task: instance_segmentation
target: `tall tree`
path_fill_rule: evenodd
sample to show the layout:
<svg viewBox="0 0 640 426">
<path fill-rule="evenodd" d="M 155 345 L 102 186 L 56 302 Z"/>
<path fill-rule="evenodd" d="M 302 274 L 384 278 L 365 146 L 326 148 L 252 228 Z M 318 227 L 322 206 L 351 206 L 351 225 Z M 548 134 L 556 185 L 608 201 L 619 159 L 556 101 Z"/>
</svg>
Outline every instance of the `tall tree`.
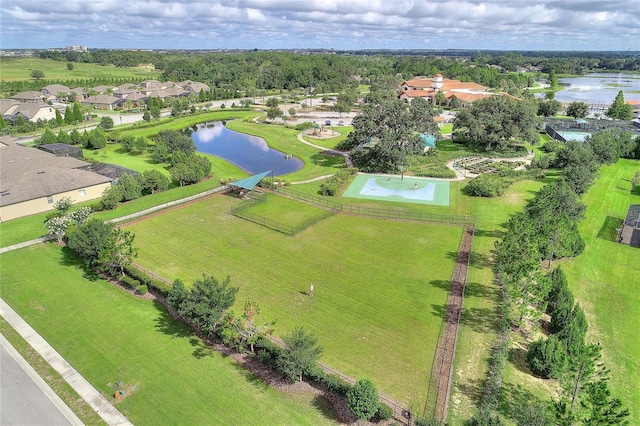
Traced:
<svg viewBox="0 0 640 426">
<path fill-rule="evenodd" d="M 631 120 L 633 117 L 633 108 L 630 104 L 626 104 L 624 100 L 623 90 L 620 90 L 617 95 L 614 101 L 605 114 L 609 117 L 614 119 L 623 120 Z"/>
<path fill-rule="evenodd" d="M 454 132 L 459 132 L 464 136 L 470 146 L 477 149 L 483 149 L 488 151 L 504 149 L 516 141 L 526 142 L 534 144 L 538 142 L 537 120 L 537 102 L 526 101 L 495 95 L 474 102 L 471 106 L 460 111 L 454 120 L 453 124 Z"/>
<path fill-rule="evenodd" d="M 277 362 L 280 370 L 289 380 L 293 381 L 298 380 L 303 381 L 303 374 L 308 374 L 323 351 L 322 347 L 318 345 L 317 338 L 311 333 L 306 332 L 301 326 L 283 337 L 286 347 L 281 353 Z"/>
<path fill-rule="evenodd" d="M 376 414 L 379 404 L 379 397 L 378 392 L 374 384 L 370 380 L 362 379 L 357 381 L 355 385 L 348 391 L 346 397 L 349 411 L 360 420 L 368 420 Z"/>
<path fill-rule="evenodd" d="M 221 281 L 212 276 L 208 276 L 203 274 L 202 278 L 195 281 L 185 300 L 180 304 L 179 311 L 180 315 L 193 324 L 196 325 L 205 336 L 211 336 L 215 330 L 220 319 L 226 310 L 233 305 L 237 293 L 239 288 L 230 285 L 230 278 L 228 275 L 225 280 Z"/>
</svg>

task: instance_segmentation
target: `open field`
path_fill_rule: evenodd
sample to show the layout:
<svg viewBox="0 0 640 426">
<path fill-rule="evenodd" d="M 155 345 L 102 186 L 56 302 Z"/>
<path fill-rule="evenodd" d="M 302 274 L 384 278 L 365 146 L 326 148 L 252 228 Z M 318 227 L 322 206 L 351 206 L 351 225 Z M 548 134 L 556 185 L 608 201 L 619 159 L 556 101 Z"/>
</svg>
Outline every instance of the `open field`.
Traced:
<svg viewBox="0 0 640 426">
<path fill-rule="evenodd" d="M 125 67 L 116 67 L 112 65 L 102 65 L 87 63 L 73 63 L 73 70 L 67 70 L 67 62 L 48 59 L 30 58 L 19 58 L 3 57 L 0 63 L 0 73 L 2 81 L 15 81 L 32 80 L 31 75 L 31 70 L 40 70 L 44 72 L 44 80 L 52 80 L 61 81 L 93 79 L 98 75 L 102 79 L 117 78 L 138 79 L 141 81 L 147 79 L 157 79 L 161 77 L 161 72 L 156 70 L 151 66 Z"/>
<path fill-rule="evenodd" d="M 152 301 L 136 298 L 97 277 L 67 250 L 53 244 L 44 244 L 4 254 L 0 269 L 3 278 L 2 297 L 88 380 L 111 401 L 116 381 L 123 381 L 128 391 L 133 384 L 136 389 L 116 405 L 134 424 L 269 424 L 278 425 L 305 424 L 310 425 L 334 423 L 325 399 L 301 395 L 291 396 L 267 386 L 238 365 L 208 348 L 186 327 L 168 317 L 162 306 Z"/>
<path fill-rule="evenodd" d="M 339 215 L 330 217 L 291 237 L 229 215 L 229 208 L 241 201 L 222 195 L 127 226 L 136 234 L 136 244 L 140 249 L 139 263 L 168 279 L 180 278 L 189 284 L 204 273 L 220 277 L 231 275 L 232 284 L 240 287 L 235 309 L 248 299 L 259 302 L 264 320 L 277 320 L 275 334 L 280 336 L 300 325 L 315 333 L 325 350 L 322 361 L 354 378 L 367 377 L 373 380 L 381 391 L 411 406 L 422 408 L 426 395 L 427 383 L 461 232 L 460 228 L 419 223 L 405 223 Z M 315 285 L 314 298 L 307 296 L 310 283 Z M 276 204 L 278 196 L 264 204 Z"/>
</svg>

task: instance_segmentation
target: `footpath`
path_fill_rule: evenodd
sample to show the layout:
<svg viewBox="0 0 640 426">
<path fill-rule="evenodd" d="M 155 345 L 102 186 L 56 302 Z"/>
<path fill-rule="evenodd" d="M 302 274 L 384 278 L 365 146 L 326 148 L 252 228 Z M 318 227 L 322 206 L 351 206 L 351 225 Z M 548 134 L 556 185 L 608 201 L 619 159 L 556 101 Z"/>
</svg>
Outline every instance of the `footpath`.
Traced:
<svg viewBox="0 0 640 426">
<path fill-rule="evenodd" d="M 132 423 L 123 415 L 98 391 L 83 377 L 52 347 L 25 321 L 7 304 L 4 300 L 0 299 L 0 315 L 60 374 L 64 379 L 94 410 L 108 425 L 132 425 Z"/>
</svg>

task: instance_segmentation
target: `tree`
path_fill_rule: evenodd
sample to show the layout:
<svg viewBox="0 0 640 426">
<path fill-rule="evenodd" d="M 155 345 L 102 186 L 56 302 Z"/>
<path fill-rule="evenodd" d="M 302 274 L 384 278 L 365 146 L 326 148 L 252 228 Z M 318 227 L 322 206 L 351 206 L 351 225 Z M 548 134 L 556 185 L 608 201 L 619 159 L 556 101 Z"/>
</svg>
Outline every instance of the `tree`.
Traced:
<svg viewBox="0 0 640 426">
<path fill-rule="evenodd" d="M 62 130 L 60 130 L 57 135 L 57 142 L 59 143 L 68 144 L 72 144 L 72 142 L 71 138 L 69 134 Z"/>
<path fill-rule="evenodd" d="M 37 80 L 40 80 L 44 78 L 45 76 L 44 71 L 35 69 L 31 71 L 31 77 Z"/>
<path fill-rule="evenodd" d="M 48 128 L 47 128 L 42 135 L 42 136 L 35 141 L 36 145 L 44 145 L 57 143 L 57 136 Z"/>
<path fill-rule="evenodd" d="M 283 114 L 282 110 L 281 110 L 277 107 L 271 107 L 267 109 L 267 118 L 272 121 L 276 118 L 282 116 Z M 274 99 L 273 97 L 269 100 Z"/>
<path fill-rule="evenodd" d="M 556 424 L 553 414 L 549 409 L 546 404 L 538 401 L 525 403 L 524 405 L 518 405 L 515 409 L 514 418 L 518 426 L 555 426 Z"/>
<path fill-rule="evenodd" d="M 171 160 L 172 166 L 169 171 L 173 180 L 177 181 L 181 186 L 193 184 L 198 182 L 209 175 L 211 170 L 211 164 L 208 158 L 194 154 L 188 155 L 181 153 L 175 153 Z"/>
<path fill-rule="evenodd" d="M 67 62 L 66 66 L 69 71 L 73 70 L 74 68 L 74 67 L 73 63 L 69 62 Z"/>
<path fill-rule="evenodd" d="M 202 279 L 196 280 L 193 285 L 186 298 L 180 305 L 178 310 L 179 314 L 192 324 L 196 326 L 204 335 L 208 337 L 212 335 L 220 319 L 226 310 L 233 305 L 237 293 L 240 288 L 230 286 L 230 278 L 228 275 L 225 280 L 221 281 L 212 276 L 203 275 Z"/>
<path fill-rule="evenodd" d="M 551 117 L 555 115 L 562 109 L 562 105 L 559 101 L 555 100 L 549 100 L 539 99 L 538 102 L 538 109 L 537 114 L 546 117 Z"/>
<path fill-rule="evenodd" d="M 160 142 L 165 144 L 171 154 L 174 154 L 180 152 L 188 155 L 196 152 L 196 145 L 192 138 L 184 132 L 173 130 L 163 130 L 158 133 L 156 140 L 156 143 Z"/>
<path fill-rule="evenodd" d="M 335 103 L 334 107 L 334 111 L 338 112 L 340 117 L 342 117 L 342 113 L 345 113 L 351 111 L 352 105 L 343 100 L 339 100 Z"/>
<path fill-rule="evenodd" d="M 569 104 L 566 110 L 566 114 L 577 119 L 579 118 L 583 118 L 587 116 L 589 111 L 589 107 L 587 103 L 578 101 L 574 101 Z"/>
<path fill-rule="evenodd" d="M 132 152 L 135 139 L 135 137 L 131 135 L 127 134 L 128 135 L 124 135 L 120 141 L 120 143 L 122 147 L 125 152 Z"/>
<path fill-rule="evenodd" d="M 122 194 L 121 194 L 119 186 L 115 185 L 107 188 L 103 191 L 101 200 L 100 201 L 101 208 L 105 210 L 111 210 L 115 209 L 122 198 Z"/>
<path fill-rule="evenodd" d="M 584 346 L 584 340 L 588 327 L 587 321 L 583 311 L 579 304 L 576 304 L 573 308 L 564 325 L 555 335 L 564 343 L 567 353 L 570 359 L 576 356 L 581 351 Z"/>
<path fill-rule="evenodd" d="M 277 108 L 279 104 L 278 101 L 279 100 L 275 97 L 270 97 L 272 98 L 268 98 L 266 102 L 266 106 L 270 108 Z"/>
<path fill-rule="evenodd" d="M 86 140 L 85 148 L 88 149 L 100 149 L 105 147 L 107 143 L 107 139 L 105 134 L 97 127 L 89 132 Z"/>
<path fill-rule="evenodd" d="M 534 144 L 539 140 L 537 129 L 537 103 L 530 101 L 524 101 L 495 95 L 474 102 L 470 107 L 461 110 L 453 121 L 453 131 L 461 133 L 471 147 L 488 151 L 504 149 L 518 140 Z"/>
<path fill-rule="evenodd" d="M 81 104 L 78 102 L 74 102 L 73 107 L 73 121 L 77 123 L 84 121 L 84 115 L 83 113 Z"/>
<path fill-rule="evenodd" d="M 640 183 L 640 169 L 639 169 L 637 170 L 636 170 L 633 176 L 630 180 L 631 185 L 632 187 L 631 191 L 633 192 L 635 189 Z"/>
<path fill-rule="evenodd" d="M 117 185 L 120 187 L 121 201 L 128 201 L 136 199 L 142 197 L 142 187 L 137 177 L 127 173 L 125 173 L 120 177 Z"/>
<path fill-rule="evenodd" d="M 98 127 L 102 129 L 103 130 L 107 131 L 113 128 L 114 124 L 114 119 L 108 116 L 102 116 Z"/>
<path fill-rule="evenodd" d="M 102 270 L 112 273 L 118 272 L 123 276 L 126 267 L 137 257 L 137 249 L 133 247 L 133 243 L 135 236 L 131 231 L 116 228 L 112 230 L 110 237 L 105 242 L 103 250 L 98 260 Z"/>
<path fill-rule="evenodd" d="M 613 103 L 605 113 L 609 117 L 614 119 L 623 120 L 631 120 L 633 117 L 633 107 L 629 104 L 625 104 L 623 92 L 624 91 L 620 90 L 617 95 Z"/>
<path fill-rule="evenodd" d="M 446 95 L 441 91 L 439 91 L 436 93 L 435 100 L 436 105 L 441 106 L 442 106 L 446 105 L 447 101 Z"/>
<path fill-rule="evenodd" d="M 56 238 L 58 244 L 61 244 L 66 233 L 67 229 L 69 225 L 69 221 L 68 217 L 64 216 L 55 216 L 46 220 L 45 225 L 48 235 Z"/>
<path fill-rule="evenodd" d="M 562 386 L 562 395 L 568 402 L 570 412 L 575 412 L 578 407 L 577 404 L 587 384 L 596 379 L 604 379 L 608 375 L 608 371 L 601 362 L 601 347 L 596 344 L 589 344 L 582 347 L 574 356 L 569 359 L 567 371 L 560 377 L 560 382 Z"/>
<path fill-rule="evenodd" d="M 605 379 L 600 381 L 591 382 L 585 385 L 585 396 L 583 403 L 588 413 L 584 419 L 582 424 L 586 426 L 607 425 L 627 425 L 630 423 L 626 419 L 630 414 L 629 410 L 624 408 L 620 399 L 611 397 L 611 393 L 608 387 L 608 383 Z"/>
<path fill-rule="evenodd" d="M 136 138 L 133 144 L 133 148 L 137 151 L 142 152 L 146 150 L 149 144 L 148 140 L 144 137 L 140 136 Z"/>
<path fill-rule="evenodd" d="M 163 174 L 159 171 L 154 169 L 144 170 L 142 177 L 142 188 L 147 192 L 153 194 L 156 192 L 163 191 L 167 189 L 170 183 L 168 178 Z"/>
<path fill-rule="evenodd" d="M 60 125 L 64 124 L 64 120 L 61 114 L 59 109 L 56 108 L 55 111 L 55 120 L 56 124 Z"/>
<path fill-rule="evenodd" d="M 74 128 L 69 134 L 70 139 L 72 144 L 77 144 L 81 143 L 82 137 L 82 136 L 78 130 Z"/>
<path fill-rule="evenodd" d="M 151 115 L 149 111 L 145 111 L 143 114 L 143 120 L 147 122 L 150 122 L 151 118 Z"/>
<path fill-rule="evenodd" d="M 547 80 L 551 87 L 552 88 L 554 88 L 558 86 L 558 80 L 555 71 L 552 69 L 549 73 L 548 80 Z"/>
<path fill-rule="evenodd" d="M 109 239 L 113 237 L 114 226 L 97 219 L 92 219 L 73 230 L 68 237 L 68 246 L 78 254 L 82 258 L 86 260 L 89 265 L 97 265 L 101 256 L 104 254 Z"/>
<path fill-rule="evenodd" d="M 72 199 L 69 197 L 63 197 L 56 201 L 53 206 L 59 216 L 63 216 L 67 214 L 71 209 L 74 203 Z"/>
<path fill-rule="evenodd" d="M 289 114 L 292 118 L 295 117 L 295 116 L 297 112 L 295 108 L 292 107 L 288 109 L 288 112 Z"/>
<path fill-rule="evenodd" d="M 365 379 L 361 379 L 348 391 L 346 397 L 349 411 L 360 420 L 366 420 L 374 416 L 377 411 L 379 404 L 379 397 L 378 392 L 374 384 L 369 380 Z"/>
<path fill-rule="evenodd" d="M 284 336 L 283 340 L 287 347 L 281 353 L 277 361 L 279 369 L 287 378 L 293 382 L 297 380 L 303 381 L 303 374 L 308 374 L 323 351 L 322 347 L 318 346 L 317 339 L 312 333 L 308 333 L 301 327 L 294 329 L 291 333 Z"/>
<path fill-rule="evenodd" d="M 567 356 L 565 347 L 563 342 L 558 339 L 556 335 L 552 335 L 546 340 L 541 339 L 534 342 L 530 345 L 527 354 L 527 362 L 534 373 L 544 378 L 558 378 L 565 372 L 567 363 Z"/>
</svg>

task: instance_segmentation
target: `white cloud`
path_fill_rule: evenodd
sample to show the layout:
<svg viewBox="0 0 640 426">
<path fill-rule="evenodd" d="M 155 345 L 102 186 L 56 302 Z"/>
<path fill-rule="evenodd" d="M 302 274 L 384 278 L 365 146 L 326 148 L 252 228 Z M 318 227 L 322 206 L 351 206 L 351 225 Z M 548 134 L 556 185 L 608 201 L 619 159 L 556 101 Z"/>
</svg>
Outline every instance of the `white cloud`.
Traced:
<svg viewBox="0 0 640 426">
<path fill-rule="evenodd" d="M 3 48 L 34 47 L 38 48 L 62 46 L 69 44 L 85 44 L 90 47 L 205 48 L 280 48 L 303 47 L 363 48 L 440 48 L 625 50 L 630 46 L 636 46 L 640 35 L 640 1 L 615 0 L 278 0 L 67 0 L 63 2 L 12 0 L 1 0 L 0 5 L 0 33 Z M 219 37 L 219 34 L 237 34 L 233 37 Z M 283 28 L 292 36 L 282 33 Z M 425 45 L 425 38 L 432 44 Z"/>
</svg>

